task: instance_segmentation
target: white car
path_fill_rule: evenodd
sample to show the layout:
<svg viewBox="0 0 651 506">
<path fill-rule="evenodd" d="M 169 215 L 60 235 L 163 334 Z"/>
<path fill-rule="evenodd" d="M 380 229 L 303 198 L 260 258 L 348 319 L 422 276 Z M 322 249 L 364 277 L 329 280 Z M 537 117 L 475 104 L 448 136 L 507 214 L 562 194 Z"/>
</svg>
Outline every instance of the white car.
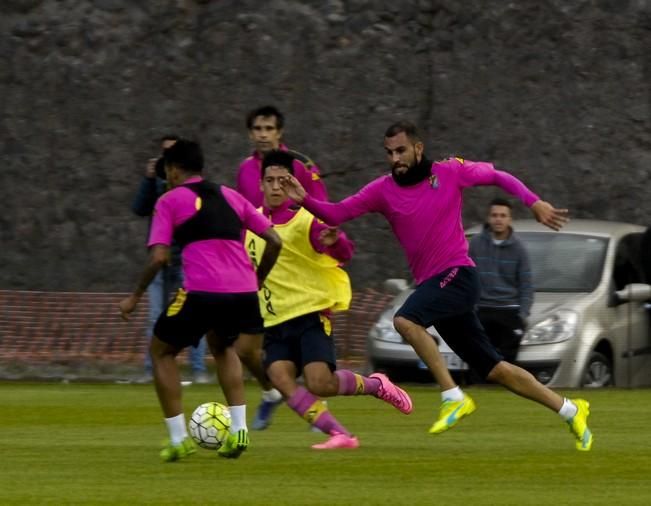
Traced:
<svg viewBox="0 0 651 506">
<path fill-rule="evenodd" d="M 516 363 L 534 374 L 542 383 L 556 387 L 651 386 L 651 286 L 645 283 L 645 267 L 648 273 L 651 252 L 641 250 L 642 237 L 646 229 L 642 226 L 624 223 L 577 219 L 571 221 L 558 233 L 530 220 L 514 221 L 513 228 L 529 252 L 536 292 L 527 330 L 521 342 Z M 369 332 L 367 346 L 370 364 L 375 369 L 398 372 L 407 369 L 415 370 L 425 367 L 410 346 L 405 343 L 393 327 L 392 316 L 413 290 L 408 287 L 399 293 Z M 468 366 L 441 340 L 439 348 L 451 372 L 462 373 Z M 476 226 L 467 231 L 468 236 L 479 233 L 482 227 Z M 432 326 L 428 331 L 440 339 Z"/>
</svg>

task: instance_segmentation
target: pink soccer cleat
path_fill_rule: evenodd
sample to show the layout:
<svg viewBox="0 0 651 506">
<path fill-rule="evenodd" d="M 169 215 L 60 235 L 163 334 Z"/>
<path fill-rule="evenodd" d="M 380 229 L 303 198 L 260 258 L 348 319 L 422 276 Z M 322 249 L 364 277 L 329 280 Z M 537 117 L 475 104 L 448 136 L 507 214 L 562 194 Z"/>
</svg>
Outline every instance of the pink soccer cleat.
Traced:
<svg viewBox="0 0 651 506">
<path fill-rule="evenodd" d="M 348 436 L 342 433 L 338 433 L 334 432 L 329 439 L 322 443 L 312 445 L 312 448 L 316 450 L 323 450 L 346 449 L 355 449 L 359 447 L 359 442 L 357 438 L 353 436 Z"/>
<path fill-rule="evenodd" d="M 368 377 L 380 380 L 380 386 L 377 392 L 376 396 L 384 401 L 389 403 L 404 414 L 409 414 L 413 409 L 413 404 L 410 397 L 406 391 L 392 383 L 386 375 L 379 373 L 373 373 Z"/>
</svg>

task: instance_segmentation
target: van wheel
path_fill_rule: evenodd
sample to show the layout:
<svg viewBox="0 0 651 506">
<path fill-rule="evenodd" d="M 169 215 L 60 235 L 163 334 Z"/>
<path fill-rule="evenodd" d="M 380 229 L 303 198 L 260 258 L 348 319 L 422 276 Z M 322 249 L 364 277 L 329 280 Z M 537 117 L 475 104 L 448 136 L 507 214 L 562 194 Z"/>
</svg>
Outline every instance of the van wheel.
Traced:
<svg viewBox="0 0 651 506">
<path fill-rule="evenodd" d="M 614 385 L 612 364 L 609 358 L 598 352 L 592 352 L 589 358 L 582 381 L 582 386 L 586 388 L 598 388 Z"/>
</svg>

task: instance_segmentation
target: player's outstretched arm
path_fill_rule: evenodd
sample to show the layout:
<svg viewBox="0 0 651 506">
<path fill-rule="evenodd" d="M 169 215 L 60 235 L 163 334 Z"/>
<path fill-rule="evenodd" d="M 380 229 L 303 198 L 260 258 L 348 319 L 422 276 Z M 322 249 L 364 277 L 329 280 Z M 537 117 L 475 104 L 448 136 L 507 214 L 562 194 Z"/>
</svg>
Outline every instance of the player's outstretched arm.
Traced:
<svg viewBox="0 0 651 506">
<path fill-rule="evenodd" d="M 347 237 L 345 233 L 336 227 L 332 227 L 314 219 L 310 233 L 310 240 L 315 251 L 326 254 L 338 261 L 342 263 L 348 262 L 352 258 L 354 251 L 354 243 Z"/>
<path fill-rule="evenodd" d="M 554 230 L 559 230 L 569 221 L 568 214 L 568 209 L 558 209 L 554 207 L 548 202 L 541 200 L 537 200 L 530 208 L 536 220 L 542 224 Z"/>
</svg>

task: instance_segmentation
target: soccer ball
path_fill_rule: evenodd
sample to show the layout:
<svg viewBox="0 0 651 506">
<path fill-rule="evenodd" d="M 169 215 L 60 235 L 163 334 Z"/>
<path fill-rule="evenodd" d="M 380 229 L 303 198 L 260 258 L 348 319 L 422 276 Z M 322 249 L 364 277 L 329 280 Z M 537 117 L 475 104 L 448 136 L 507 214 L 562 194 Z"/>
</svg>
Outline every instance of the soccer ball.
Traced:
<svg viewBox="0 0 651 506">
<path fill-rule="evenodd" d="M 231 424 L 231 416 L 228 407 L 216 402 L 210 402 L 199 405 L 193 412 L 188 425 L 190 434 L 196 443 L 203 448 L 216 450 L 221 447 L 223 442 L 228 435 Z"/>
</svg>

